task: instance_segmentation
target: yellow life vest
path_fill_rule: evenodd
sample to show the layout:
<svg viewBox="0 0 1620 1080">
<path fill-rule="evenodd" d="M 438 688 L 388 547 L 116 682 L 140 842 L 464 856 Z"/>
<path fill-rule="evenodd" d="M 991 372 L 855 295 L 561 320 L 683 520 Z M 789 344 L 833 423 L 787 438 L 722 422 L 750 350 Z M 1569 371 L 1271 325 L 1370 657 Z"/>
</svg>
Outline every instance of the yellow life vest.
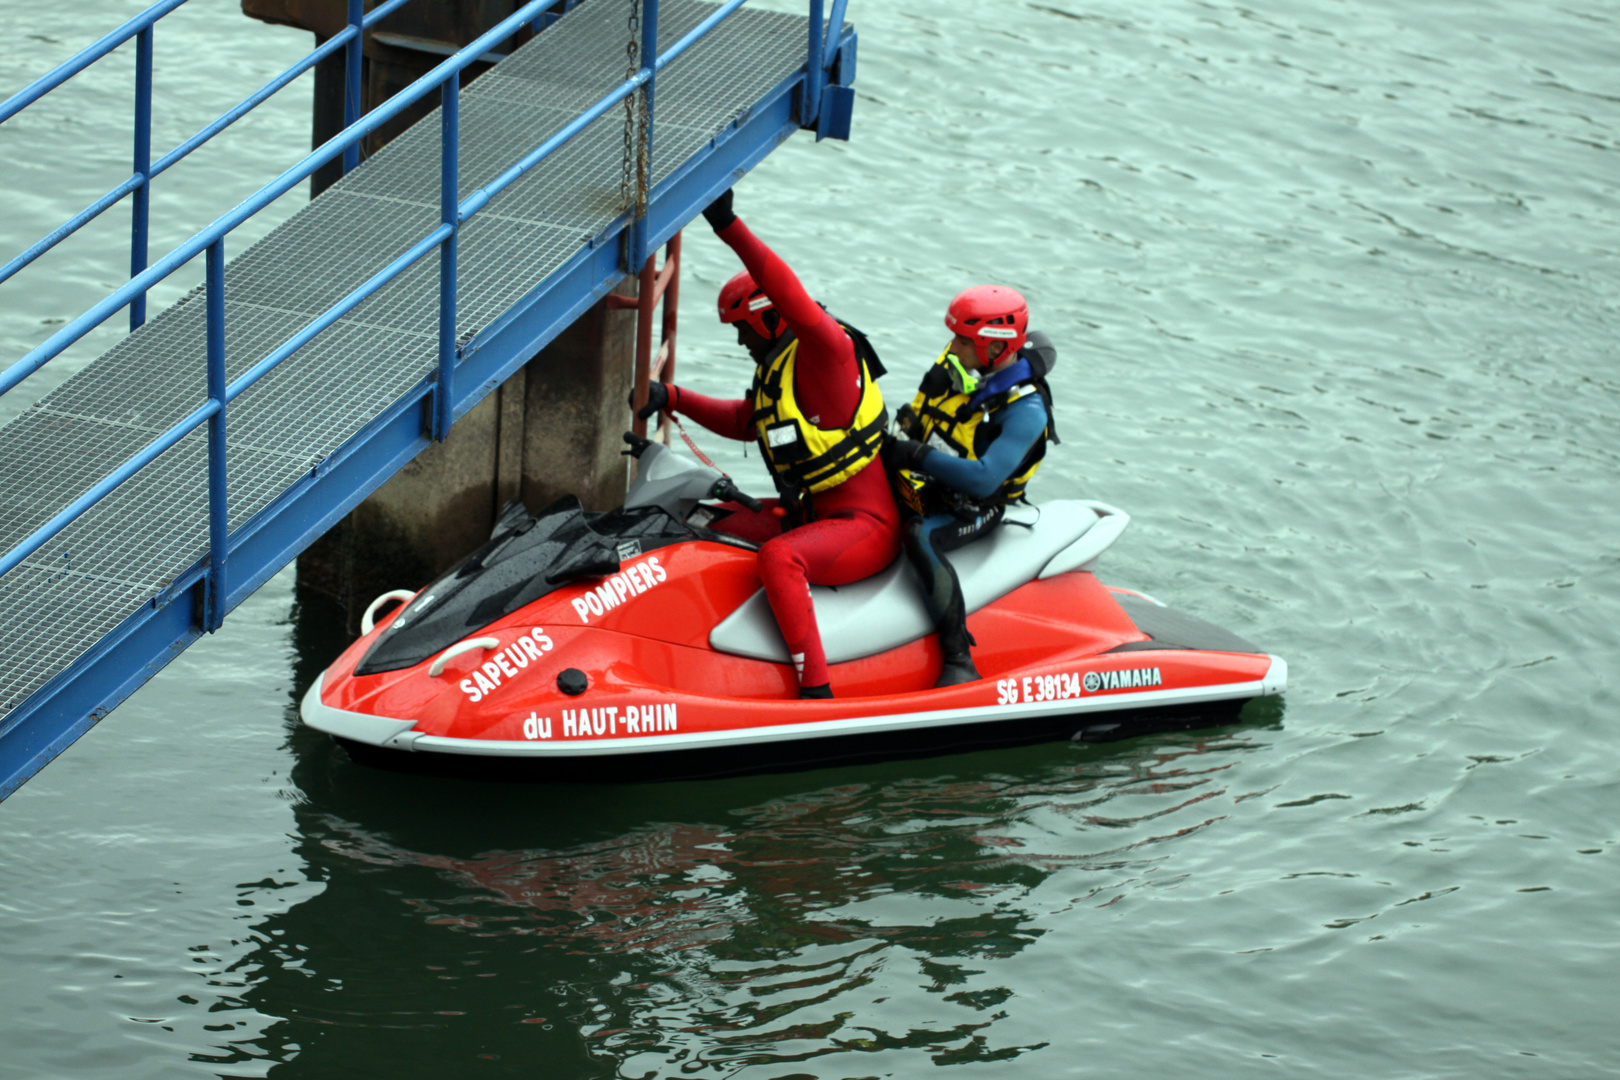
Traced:
<svg viewBox="0 0 1620 1080">
<path fill-rule="evenodd" d="M 864 358 L 857 353 L 861 397 L 849 427 L 826 429 L 811 423 L 799 407 L 793 393 L 797 340 L 791 340 L 757 369 L 752 392 L 754 407 L 753 419 L 760 448 L 780 487 L 797 492 L 820 493 L 852 477 L 879 455 L 888 418 L 880 390 Z"/>
<path fill-rule="evenodd" d="M 939 451 L 977 461 L 1000 432 L 1000 424 L 991 422 L 991 416 L 1017 400 L 1041 392 L 1034 379 L 1018 382 L 970 407 L 971 393 L 955 391 L 946 378 L 924 379 L 925 387 L 932 380 L 945 388 L 933 396 L 920 389 L 910 404 L 922 427 L 918 440 Z M 915 509 L 923 513 L 922 489 L 931 486 L 952 503 L 1002 504 L 1023 498 L 1028 485 L 1040 466 L 1052 435 L 1050 405 L 1046 405 L 1049 424 L 1008 479 L 988 500 L 973 500 L 924 474 L 905 471 L 901 475 L 909 481 L 910 492 L 902 489 L 901 498 Z M 936 361 L 936 367 L 946 366 L 949 346 Z"/>
</svg>

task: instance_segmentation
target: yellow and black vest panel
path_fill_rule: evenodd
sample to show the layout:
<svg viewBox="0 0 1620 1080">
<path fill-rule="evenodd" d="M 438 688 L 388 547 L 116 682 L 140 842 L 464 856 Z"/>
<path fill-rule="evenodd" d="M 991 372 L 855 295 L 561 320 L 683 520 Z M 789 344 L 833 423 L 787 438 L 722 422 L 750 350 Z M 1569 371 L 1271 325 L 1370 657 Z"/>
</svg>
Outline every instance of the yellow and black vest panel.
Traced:
<svg viewBox="0 0 1620 1080">
<path fill-rule="evenodd" d="M 970 394 L 953 390 L 947 385 L 944 391 L 932 397 L 920 389 L 910 406 L 922 425 L 920 441 L 936 450 L 971 460 L 978 460 L 1000 432 L 1000 425 L 990 421 L 991 416 L 1019 399 L 1041 392 L 1032 380 L 1019 383 L 972 406 Z M 982 501 L 986 506 L 1022 499 L 1045 454 L 1052 433 L 1049 406 L 1047 427 L 1011 475 L 990 498 Z M 908 472 L 903 473 L 918 496 L 915 502 L 902 491 L 902 498 L 917 510 L 922 506 L 920 491 L 931 484 L 944 493 L 947 486 L 926 475 Z M 943 365 L 947 362 L 943 353 L 936 364 Z"/>
<path fill-rule="evenodd" d="M 798 341 L 792 340 L 774 354 L 757 370 L 752 392 L 754 408 L 753 421 L 761 450 L 780 486 L 800 492 L 819 493 L 848 480 L 878 456 L 888 419 L 881 393 L 864 360 L 859 359 L 861 396 L 849 428 L 826 429 L 811 423 L 799 407 L 793 394 L 794 372 Z"/>
</svg>

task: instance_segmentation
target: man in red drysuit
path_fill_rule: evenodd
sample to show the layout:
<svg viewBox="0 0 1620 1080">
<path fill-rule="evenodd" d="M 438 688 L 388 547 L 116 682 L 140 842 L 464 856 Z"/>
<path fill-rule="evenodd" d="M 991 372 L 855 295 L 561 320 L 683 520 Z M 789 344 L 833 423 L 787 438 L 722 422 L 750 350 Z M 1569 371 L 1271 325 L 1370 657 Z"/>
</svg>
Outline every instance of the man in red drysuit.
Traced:
<svg viewBox="0 0 1620 1080">
<path fill-rule="evenodd" d="M 898 556 L 901 520 L 879 453 L 887 417 L 869 363 L 876 358 L 857 331 L 854 336 L 812 299 L 791 269 L 734 215 L 730 190 L 704 210 L 704 217 L 747 268 L 726 283 L 719 296 L 721 322 L 736 324 L 738 339 L 757 363 L 754 385 L 748 397 L 724 401 L 653 381 L 641 417 L 665 409 L 684 414 L 715 433 L 737 440 L 757 439 L 781 494 L 759 514 L 728 503 L 732 513 L 711 527 L 759 544 L 758 573 L 798 674 L 801 698 L 831 698 L 830 678 L 808 585 L 844 585 L 880 572 Z"/>
</svg>

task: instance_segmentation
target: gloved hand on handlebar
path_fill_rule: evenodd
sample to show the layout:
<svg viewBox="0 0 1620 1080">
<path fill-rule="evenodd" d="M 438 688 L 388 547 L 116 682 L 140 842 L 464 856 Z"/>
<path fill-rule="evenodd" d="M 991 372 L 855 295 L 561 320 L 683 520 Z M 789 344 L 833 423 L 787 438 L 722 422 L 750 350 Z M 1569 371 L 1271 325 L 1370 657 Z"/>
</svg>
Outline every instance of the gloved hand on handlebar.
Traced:
<svg viewBox="0 0 1620 1080">
<path fill-rule="evenodd" d="M 733 191 L 728 189 L 701 212 L 711 227 L 717 232 L 724 229 L 737 219 L 733 209 Z"/>
<path fill-rule="evenodd" d="M 648 419 L 656 413 L 672 408 L 679 395 L 678 389 L 655 379 L 649 383 L 647 403 L 634 413 L 637 419 Z M 632 388 L 627 402 L 631 408 L 635 408 L 635 392 Z"/>
</svg>

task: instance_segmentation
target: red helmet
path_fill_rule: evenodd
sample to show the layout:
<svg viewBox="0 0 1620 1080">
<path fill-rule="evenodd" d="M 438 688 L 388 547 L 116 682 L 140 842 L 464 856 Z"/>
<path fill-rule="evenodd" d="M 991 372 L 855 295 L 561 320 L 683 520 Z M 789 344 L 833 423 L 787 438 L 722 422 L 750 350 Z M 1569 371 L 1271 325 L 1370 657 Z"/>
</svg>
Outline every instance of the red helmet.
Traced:
<svg viewBox="0 0 1620 1080">
<path fill-rule="evenodd" d="M 766 340 L 774 340 L 778 335 L 776 330 L 769 327 L 764 317 L 764 312 L 774 307 L 773 301 L 759 288 L 748 271 L 741 271 L 728 280 L 720 291 L 718 298 L 719 318 L 724 325 L 746 320 Z M 782 325 L 778 321 L 777 329 Z"/>
<path fill-rule="evenodd" d="M 961 292 L 950 303 L 944 321 L 946 326 L 955 333 L 973 339 L 980 363 L 986 367 L 1015 357 L 1025 343 L 1029 315 L 1025 298 L 1014 289 L 993 285 L 979 285 Z M 988 356 L 990 344 L 1001 341 L 1008 347 L 994 362 Z"/>
</svg>

